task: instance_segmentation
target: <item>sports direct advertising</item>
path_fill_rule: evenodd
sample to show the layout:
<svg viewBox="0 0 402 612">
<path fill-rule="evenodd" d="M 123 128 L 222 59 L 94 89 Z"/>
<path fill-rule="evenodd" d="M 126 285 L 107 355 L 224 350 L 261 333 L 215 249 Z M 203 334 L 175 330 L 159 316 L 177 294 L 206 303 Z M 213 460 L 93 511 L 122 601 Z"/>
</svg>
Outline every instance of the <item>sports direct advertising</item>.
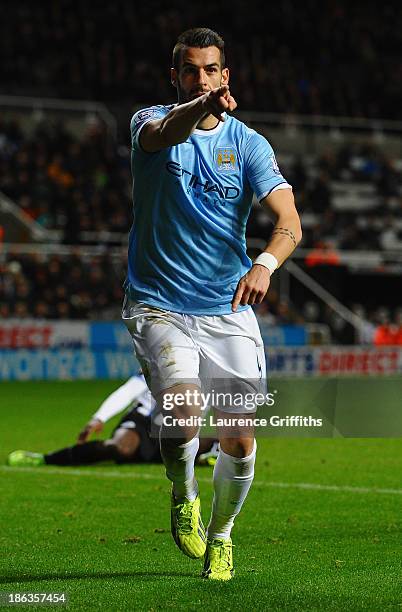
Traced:
<svg viewBox="0 0 402 612">
<path fill-rule="evenodd" d="M 0 325 L 0 380 L 28 380 L 110 379 L 127 377 L 139 367 L 133 351 L 131 338 L 123 324 L 102 322 L 54 322 L 16 321 L 10 320 Z M 303 326 L 279 326 L 271 329 L 269 335 L 263 333 L 268 377 L 368 376 L 378 376 L 402 373 L 402 349 L 395 347 L 374 348 L 368 347 L 349 347 L 331 346 L 309 347 L 304 345 L 306 335 Z"/>
</svg>

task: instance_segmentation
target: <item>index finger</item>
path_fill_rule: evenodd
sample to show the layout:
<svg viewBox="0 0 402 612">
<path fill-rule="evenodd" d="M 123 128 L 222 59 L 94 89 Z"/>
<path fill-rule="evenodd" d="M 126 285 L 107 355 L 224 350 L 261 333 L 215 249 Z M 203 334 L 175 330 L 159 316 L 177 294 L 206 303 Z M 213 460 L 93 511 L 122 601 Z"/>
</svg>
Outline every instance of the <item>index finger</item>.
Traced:
<svg viewBox="0 0 402 612">
<path fill-rule="evenodd" d="M 209 95 L 214 99 L 215 99 L 222 97 L 226 97 L 229 91 L 229 89 L 227 85 L 225 85 L 218 88 L 211 90 Z"/>
<path fill-rule="evenodd" d="M 224 85 L 214 90 L 217 96 L 224 96 L 229 92 L 229 88 L 228 85 Z"/>
<path fill-rule="evenodd" d="M 232 311 L 234 312 L 236 311 L 238 306 L 240 303 L 243 293 L 243 288 L 239 281 L 239 284 L 235 293 L 232 303 Z"/>
<path fill-rule="evenodd" d="M 237 107 L 237 103 L 233 97 L 231 96 L 230 95 L 228 101 L 227 99 L 229 106 L 229 110 L 232 111 L 236 109 Z"/>
</svg>

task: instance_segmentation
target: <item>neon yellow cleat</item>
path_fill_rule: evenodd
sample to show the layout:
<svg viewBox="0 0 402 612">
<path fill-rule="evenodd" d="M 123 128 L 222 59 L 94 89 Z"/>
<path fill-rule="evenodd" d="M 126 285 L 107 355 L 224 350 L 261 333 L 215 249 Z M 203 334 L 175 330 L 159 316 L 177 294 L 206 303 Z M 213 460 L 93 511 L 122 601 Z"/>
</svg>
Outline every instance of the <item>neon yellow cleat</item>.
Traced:
<svg viewBox="0 0 402 612">
<path fill-rule="evenodd" d="M 45 464 L 44 455 L 39 453 L 35 453 L 27 451 L 21 450 L 17 450 L 9 454 L 7 461 L 7 465 L 14 467 L 37 467 Z"/>
<path fill-rule="evenodd" d="M 196 461 L 197 465 L 207 466 L 214 467 L 216 463 L 219 453 L 219 442 L 215 441 L 210 450 L 206 452 L 199 455 Z"/>
<path fill-rule="evenodd" d="M 207 547 L 204 562 L 202 577 L 210 580 L 225 581 L 232 579 L 234 572 L 232 550 L 233 547 L 231 538 L 226 540 L 219 538 L 215 538 L 211 540 L 207 540 Z"/>
<path fill-rule="evenodd" d="M 171 505 L 171 529 L 174 540 L 181 551 L 190 558 L 200 558 L 205 554 L 206 548 L 206 536 L 200 513 L 200 501 L 199 494 L 193 502 L 186 499 L 181 503 L 177 503 L 172 492 Z"/>
</svg>

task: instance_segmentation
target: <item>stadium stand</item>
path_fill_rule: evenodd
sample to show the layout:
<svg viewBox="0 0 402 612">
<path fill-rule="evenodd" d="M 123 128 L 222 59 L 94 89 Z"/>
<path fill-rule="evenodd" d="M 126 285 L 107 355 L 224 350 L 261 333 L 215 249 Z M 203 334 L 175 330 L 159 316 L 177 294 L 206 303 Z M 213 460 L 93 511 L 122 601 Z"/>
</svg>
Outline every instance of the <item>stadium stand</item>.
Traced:
<svg viewBox="0 0 402 612">
<path fill-rule="evenodd" d="M 379 11 L 376 3 L 366 3 L 363 11 L 360 4 L 338 0 L 323 6 L 319 0 L 308 0 L 300 4 L 286 1 L 268 4 L 262 0 L 255 1 L 251 10 L 245 10 L 242 0 L 233 0 L 230 4 L 230 20 L 219 3 L 190 3 L 180 0 L 161 10 L 159 2 L 136 3 L 119 0 L 109 4 L 70 0 L 35 3 L 22 0 L 16 3 L 7 3 L 7 18 L 0 22 L 0 47 L 1 51 L 0 82 L 3 93 L 116 101 L 121 105 L 132 101 L 162 103 L 173 101 L 174 95 L 167 78 L 172 40 L 183 30 L 196 24 L 212 26 L 225 37 L 229 51 L 228 64 L 236 68 L 233 72 L 233 89 L 241 107 L 255 110 L 365 117 L 402 118 L 402 95 L 397 76 L 402 70 L 399 33 L 402 29 L 402 16 L 398 2 L 386 2 Z M 18 54 L 13 51 L 18 39 Z"/>
<path fill-rule="evenodd" d="M 64 129 L 62 125 L 39 124 L 31 135 L 24 135 L 18 121 L 0 122 L 0 190 L 16 203 L 31 218 L 48 229 L 57 230 L 60 241 L 69 244 L 76 244 L 82 241 L 82 233 L 108 231 L 126 234 L 131 222 L 131 175 L 127 148 L 122 155 L 120 148 L 108 138 L 101 125 L 95 130 L 91 127 L 78 139 Z"/>
<path fill-rule="evenodd" d="M 0 318 L 77 319 L 117 320 L 120 316 L 120 312 L 123 295 L 121 276 L 123 272 L 122 264 L 123 256 L 119 260 L 119 268 L 110 256 L 81 256 L 77 254 L 68 256 L 27 254 L 23 255 L 9 254 L 0 263 Z"/>
<path fill-rule="evenodd" d="M 123 242 L 131 222 L 130 163 L 128 146 L 112 142 L 100 124 L 96 130 L 90 129 L 79 139 L 65 130 L 61 124 L 53 125 L 40 124 L 30 135 L 25 135 L 16 121 L 2 121 L 0 125 L 0 190 L 20 206 L 27 215 L 48 229 L 57 230 L 60 241 L 69 244 L 97 242 L 97 233 L 108 232 L 108 242 Z M 305 159 L 289 155 L 278 156 L 285 175 L 293 186 L 304 227 L 303 245 L 306 249 L 326 241 L 336 248 L 351 250 L 400 249 L 402 245 L 402 160 L 391 158 L 373 145 L 344 145 L 338 149 L 330 149 L 317 156 L 310 156 Z M 249 221 L 248 236 L 266 239 L 272 225 L 265 212 L 256 206 Z"/>
</svg>

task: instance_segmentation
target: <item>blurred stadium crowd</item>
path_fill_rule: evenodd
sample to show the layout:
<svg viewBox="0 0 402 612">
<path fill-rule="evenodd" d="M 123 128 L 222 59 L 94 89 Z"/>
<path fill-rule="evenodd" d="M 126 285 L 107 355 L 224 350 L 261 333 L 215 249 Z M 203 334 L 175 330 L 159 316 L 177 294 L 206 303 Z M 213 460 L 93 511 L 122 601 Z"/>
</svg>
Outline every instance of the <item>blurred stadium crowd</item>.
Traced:
<svg viewBox="0 0 402 612">
<path fill-rule="evenodd" d="M 89 125 L 87 131 L 80 140 L 65 131 L 62 125 L 39 124 L 31 136 L 25 136 L 17 121 L 0 121 L 0 190 L 17 203 L 26 214 L 47 229 L 58 230 L 61 241 L 66 244 L 91 243 L 84 232 L 116 232 L 115 242 L 121 242 L 120 232 L 125 237 L 131 222 L 131 185 L 130 154 L 129 147 L 112 142 L 100 123 Z M 278 156 L 282 171 L 293 186 L 298 208 L 302 215 L 304 231 L 303 247 L 310 248 L 323 243 L 346 250 L 400 249 L 402 244 L 402 160 L 393 159 L 371 144 L 328 149 L 316 157 Z M 268 214 L 256 205 L 249 220 L 248 236 L 266 240 L 272 227 Z"/>
<path fill-rule="evenodd" d="M 119 261 L 120 270 L 116 268 L 111 257 L 107 256 L 82 257 L 78 254 L 66 257 L 55 255 L 23 255 L 9 254 L 0 264 L 0 318 L 71 319 L 119 319 L 123 297 L 122 286 L 123 263 Z"/>
<path fill-rule="evenodd" d="M 87 230 L 98 232 L 103 230 L 126 233 L 131 224 L 131 177 L 129 153 L 126 147 L 120 154 L 120 148 L 108 138 L 100 125 L 92 124 L 80 140 L 65 130 L 61 124 L 53 127 L 46 123 L 40 124 L 30 136 L 25 135 L 17 121 L 4 122 L 0 122 L 0 190 L 18 204 L 24 212 L 47 229 L 60 230 L 62 243 L 76 244 L 81 242 L 80 232 Z"/>
<path fill-rule="evenodd" d="M 172 40 L 182 31 L 197 24 L 212 27 L 226 38 L 228 65 L 233 67 L 232 87 L 240 107 L 275 112 L 310 113 L 331 115 L 402 118 L 402 92 L 399 85 L 402 75 L 402 59 L 399 51 L 402 16 L 399 3 L 390 0 L 379 5 L 371 1 L 362 4 L 339 0 L 323 3 L 319 0 L 306 0 L 300 4 L 289 0 L 273 3 L 257 0 L 248 7 L 240 0 L 233 0 L 228 4 L 176 0 L 170 7 L 155 0 L 139 3 L 116 0 L 111 3 L 69 0 L 34 2 L 21 0 L 14 3 L 7 2 L 7 19 L 0 20 L 0 81 L 3 91 L 9 93 L 114 101 L 166 103 L 174 100 L 174 92 L 167 77 L 170 64 Z"/>
</svg>

